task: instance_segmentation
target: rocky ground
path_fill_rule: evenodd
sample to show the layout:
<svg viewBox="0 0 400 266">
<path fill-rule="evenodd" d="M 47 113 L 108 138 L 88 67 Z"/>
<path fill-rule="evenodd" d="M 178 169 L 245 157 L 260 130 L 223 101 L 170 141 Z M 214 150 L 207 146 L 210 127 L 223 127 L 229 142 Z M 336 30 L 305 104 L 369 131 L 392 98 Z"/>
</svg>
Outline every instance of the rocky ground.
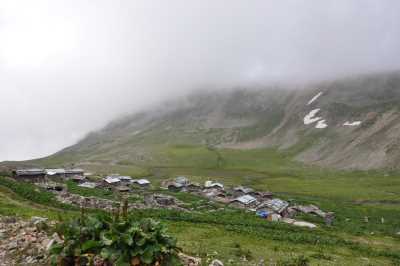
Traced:
<svg viewBox="0 0 400 266">
<path fill-rule="evenodd" d="M 86 197 L 64 191 L 62 192 L 55 192 L 57 200 L 62 203 L 74 205 L 81 207 L 96 209 L 100 209 L 104 210 L 109 211 L 113 210 L 120 202 L 94 197 Z M 152 194 L 145 198 L 145 203 L 129 203 L 129 209 L 139 209 L 156 208 L 173 209 L 181 211 L 187 211 L 182 207 L 184 204 L 175 198 L 171 196 L 164 195 L 158 194 Z"/>
<path fill-rule="evenodd" d="M 47 252 L 52 244 L 59 238 L 55 235 L 49 235 L 48 229 L 52 222 L 47 222 L 46 219 L 38 217 L 34 217 L 29 221 L 20 220 L 14 217 L 0 217 L 0 266 L 21 265 L 47 265 L 49 264 Z"/>
<path fill-rule="evenodd" d="M 49 221 L 45 218 L 37 217 L 32 217 L 31 220 L 24 220 L 13 217 L 0 217 L 0 266 L 33 265 L 37 266 L 44 265 L 50 265 L 49 249 L 53 243 L 62 241 L 56 233 L 51 233 L 51 229 L 56 223 Z M 201 259 L 189 256 L 184 254 L 179 254 L 185 266 L 199 266 L 201 262 Z M 214 265 L 221 265 L 219 264 L 211 264 Z"/>
<path fill-rule="evenodd" d="M 50 261 L 49 250 L 52 244 L 62 241 L 53 230 L 55 223 L 44 218 L 40 217 L 33 217 L 29 220 L 24 220 L 14 217 L 4 217 L 0 216 L 0 266 L 33 265 L 37 266 L 46 265 L 50 265 Z M 205 258 L 205 265 L 200 258 L 192 257 L 182 253 L 179 255 L 184 266 L 198 266 L 202 265 L 219 266 L 223 266 L 224 263 L 212 256 Z M 250 262 L 244 258 L 240 260 L 240 265 L 255 266 L 265 266 L 265 261 L 254 262 Z M 104 265 L 99 257 L 95 265 Z M 228 261 L 228 265 L 238 265 L 232 261 Z M 273 263 L 269 265 L 275 265 Z"/>
</svg>

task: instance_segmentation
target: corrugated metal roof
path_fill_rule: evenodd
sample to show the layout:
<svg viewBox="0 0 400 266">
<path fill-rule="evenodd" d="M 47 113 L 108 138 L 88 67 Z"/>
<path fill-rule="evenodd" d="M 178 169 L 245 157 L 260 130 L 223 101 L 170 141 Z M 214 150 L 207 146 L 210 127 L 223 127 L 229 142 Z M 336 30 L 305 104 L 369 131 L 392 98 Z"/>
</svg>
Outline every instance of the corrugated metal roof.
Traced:
<svg viewBox="0 0 400 266">
<path fill-rule="evenodd" d="M 250 188 L 248 188 L 241 186 L 237 186 L 239 187 L 235 187 L 234 190 L 236 191 L 240 191 L 246 194 L 253 192 L 254 192 L 254 190 Z"/>
<path fill-rule="evenodd" d="M 112 176 L 106 176 L 108 177 L 104 178 L 104 181 L 110 184 L 115 183 L 117 183 L 121 181 L 118 177 Z"/>
<path fill-rule="evenodd" d="M 207 188 L 213 187 L 218 186 L 216 187 L 224 188 L 223 184 L 216 182 L 210 181 L 206 181 L 204 186 Z"/>
<path fill-rule="evenodd" d="M 133 179 L 129 176 L 119 176 L 117 177 L 121 180 L 131 180 Z"/>
<path fill-rule="evenodd" d="M 46 173 L 44 169 L 30 168 L 32 169 L 20 169 L 16 170 L 16 174 L 19 175 L 41 175 Z"/>
<path fill-rule="evenodd" d="M 172 187 L 181 188 L 185 186 L 179 183 L 173 182 L 169 182 L 167 185 L 167 187 L 174 186 Z"/>
<path fill-rule="evenodd" d="M 258 209 L 266 207 L 280 213 L 281 212 L 286 209 L 289 205 L 289 203 L 280 199 L 271 199 L 273 200 L 268 200 L 262 203 L 261 205 L 257 207 Z"/>
<path fill-rule="evenodd" d="M 77 174 L 84 173 L 84 170 L 79 168 L 75 168 L 77 169 L 66 169 L 65 172 L 67 174 Z"/>
<path fill-rule="evenodd" d="M 184 176 L 178 176 L 177 178 L 176 176 L 175 182 L 181 184 L 185 185 L 189 183 L 189 180 Z"/>
<path fill-rule="evenodd" d="M 233 201 L 237 201 L 243 204 L 247 205 L 252 203 L 256 201 L 256 198 L 253 197 L 249 195 L 246 195 L 239 197 L 233 200 Z"/>
<path fill-rule="evenodd" d="M 137 180 L 133 180 L 134 183 L 136 183 L 140 185 L 145 185 L 150 184 L 150 181 L 146 179 L 139 179 Z"/>
<path fill-rule="evenodd" d="M 61 169 L 61 168 L 59 169 L 47 169 L 45 170 L 47 175 L 52 175 L 61 174 L 65 174 L 65 169 Z"/>
</svg>

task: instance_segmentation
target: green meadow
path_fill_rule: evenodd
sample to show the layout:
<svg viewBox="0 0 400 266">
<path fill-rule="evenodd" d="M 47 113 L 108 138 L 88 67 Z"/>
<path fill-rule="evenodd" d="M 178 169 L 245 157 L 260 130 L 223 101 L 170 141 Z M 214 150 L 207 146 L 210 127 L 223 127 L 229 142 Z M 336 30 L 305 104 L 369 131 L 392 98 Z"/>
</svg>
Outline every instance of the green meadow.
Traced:
<svg viewBox="0 0 400 266">
<path fill-rule="evenodd" d="M 305 262 L 311 265 L 400 265 L 400 184 L 400 174 L 396 172 L 382 171 L 340 171 L 304 165 L 293 160 L 291 154 L 270 149 L 243 150 L 213 149 L 200 146 L 182 146 L 154 146 L 152 160 L 138 163 L 121 162 L 112 164 L 105 162 L 92 162 L 88 168 L 100 175 L 114 172 L 131 175 L 135 177 L 148 177 L 152 182 L 153 190 L 157 191 L 162 180 L 185 174 L 193 181 L 202 182 L 209 180 L 219 181 L 228 186 L 242 185 L 265 191 L 271 191 L 277 197 L 297 203 L 311 203 L 320 206 L 323 210 L 335 212 L 336 219 L 332 227 L 325 226 L 322 219 L 308 215 L 299 216 L 300 219 L 316 223 L 319 227 L 314 230 L 300 228 L 280 223 L 272 223 L 258 218 L 252 213 L 231 209 L 222 205 L 209 205 L 209 209 L 196 209 L 199 205 L 204 204 L 204 199 L 184 193 L 168 192 L 195 209 L 193 212 L 181 213 L 165 210 L 148 210 L 131 213 L 139 217 L 153 217 L 167 224 L 171 233 L 177 237 L 180 245 L 186 253 L 202 257 L 204 262 L 213 258 L 221 259 L 228 265 L 252 265 L 262 260 L 280 265 L 301 265 Z M 24 192 L 15 184 L 2 178 L 0 182 L 0 214 L 28 217 L 33 215 L 46 216 L 56 220 L 60 212 L 73 216 L 79 214 L 75 208 L 54 204 L 50 198 L 45 198 L 34 192 Z M 102 190 L 81 189 L 69 183 L 69 189 L 75 193 L 87 196 L 95 196 L 118 200 L 118 196 Z M 143 191 L 137 190 L 134 199 L 140 201 Z"/>
</svg>

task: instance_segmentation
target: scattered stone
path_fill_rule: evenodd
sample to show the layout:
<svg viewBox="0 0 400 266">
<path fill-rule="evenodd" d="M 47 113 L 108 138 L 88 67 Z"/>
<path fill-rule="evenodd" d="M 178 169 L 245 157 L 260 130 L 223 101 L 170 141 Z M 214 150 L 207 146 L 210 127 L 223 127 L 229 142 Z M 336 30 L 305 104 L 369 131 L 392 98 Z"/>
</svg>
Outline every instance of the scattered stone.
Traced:
<svg viewBox="0 0 400 266">
<path fill-rule="evenodd" d="M 175 204 L 175 198 L 171 196 L 159 195 L 154 195 L 154 198 L 157 203 L 157 204 L 165 206 L 170 206 Z"/>
<path fill-rule="evenodd" d="M 335 215 L 333 212 L 329 212 L 327 213 L 326 214 L 324 220 L 326 225 L 328 226 L 332 226 L 333 222 L 335 218 L 334 214 Z"/>
<path fill-rule="evenodd" d="M 117 206 L 120 204 L 119 202 L 101 198 L 93 197 L 85 197 L 80 195 L 74 194 L 67 192 L 55 192 L 57 200 L 63 203 L 77 206 L 82 207 L 94 209 L 102 209 L 110 212 Z M 131 210 L 138 209 L 159 208 L 163 208 L 172 209 L 183 211 L 188 211 L 181 206 L 185 205 L 174 197 L 160 194 L 149 194 L 144 197 L 145 203 L 130 203 L 128 207 L 130 211 Z"/>
<path fill-rule="evenodd" d="M 266 264 L 265 265 L 265 261 L 266 260 L 262 259 L 258 262 L 257 266 L 265 266 Z"/>
<path fill-rule="evenodd" d="M 53 222 L 47 222 L 47 218 L 37 217 L 33 217 L 30 222 L 17 219 L 14 217 L 0 217 L 0 231 L 3 236 L 0 240 L 0 266 L 17 265 L 48 265 L 48 255 L 46 251 L 46 248 L 50 241 L 49 237 L 45 232 L 38 229 L 37 225 L 45 222 L 47 227 Z M 11 224 L 10 221 L 14 221 Z"/>
<path fill-rule="evenodd" d="M 295 221 L 293 224 L 293 225 L 301 227 L 307 227 L 312 229 L 317 227 L 316 225 L 308 222 L 302 221 Z"/>
<path fill-rule="evenodd" d="M 7 247 L 9 248 L 6 248 L 10 251 L 11 250 L 13 250 L 17 248 L 18 246 L 17 242 L 13 241 L 14 242 L 10 242 Z"/>
<path fill-rule="evenodd" d="M 307 214 L 310 213 L 315 214 L 325 219 L 326 213 L 319 209 L 319 207 L 311 204 L 307 206 L 298 205 L 291 207 L 294 209 Z"/>
<path fill-rule="evenodd" d="M 212 261 L 209 265 L 210 266 L 224 266 L 224 264 L 219 260 L 216 259 Z"/>
<path fill-rule="evenodd" d="M 55 239 L 52 239 L 49 241 L 48 242 L 45 246 L 46 247 L 46 251 L 49 251 L 52 245 L 56 242 Z"/>
<path fill-rule="evenodd" d="M 200 266 L 201 264 L 201 258 L 192 257 L 182 253 L 180 253 L 179 256 L 184 266 Z"/>
<path fill-rule="evenodd" d="M 6 223 L 12 223 L 12 224 L 17 222 L 16 218 L 14 217 L 3 217 L 1 220 L 1 222 L 8 224 Z"/>
<path fill-rule="evenodd" d="M 59 236 L 57 233 L 55 233 L 52 235 L 52 239 L 53 239 L 58 243 L 64 242 L 63 241 Z"/>
<path fill-rule="evenodd" d="M 284 217 L 289 218 L 294 218 L 298 212 L 295 208 L 292 207 L 288 207 L 282 214 Z"/>
<path fill-rule="evenodd" d="M 35 216 L 34 215 L 31 219 L 31 223 L 34 225 L 36 225 L 43 222 L 47 222 L 48 218 L 39 217 Z"/>
<path fill-rule="evenodd" d="M 308 222 L 302 221 L 297 221 L 293 219 L 289 218 L 283 218 L 282 221 L 286 223 L 301 227 L 307 227 L 313 229 L 311 228 L 315 228 L 318 227 L 314 224 Z"/>
</svg>

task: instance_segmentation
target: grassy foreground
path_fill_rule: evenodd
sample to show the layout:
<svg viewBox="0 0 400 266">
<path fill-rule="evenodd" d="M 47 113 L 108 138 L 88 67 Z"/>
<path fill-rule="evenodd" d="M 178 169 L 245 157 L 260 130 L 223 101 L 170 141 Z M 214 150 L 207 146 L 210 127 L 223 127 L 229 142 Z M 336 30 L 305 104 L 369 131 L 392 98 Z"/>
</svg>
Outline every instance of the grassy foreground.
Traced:
<svg viewBox="0 0 400 266">
<path fill-rule="evenodd" d="M 396 234 L 400 229 L 400 174 L 395 172 L 371 171 L 336 171 L 307 166 L 294 162 L 289 153 L 280 153 L 270 149 L 264 149 L 243 151 L 231 150 L 215 150 L 196 146 L 176 146 L 164 148 L 158 147 L 152 161 L 129 165 L 111 165 L 102 164 L 101 171 L 140 176 L 148 175 L 156 188 L 163 179 L 179 175 L 188 175 L 191 180 L 201 182 L 210 179 L 221 181 L 226 185 L 245 185 L 261 190 L 271 190 L 279 197 L 301 203 L 313 203 L 328 211 L 334 211 L 337 218 L 332 228 L 325 227 L 322 220 L 308 215 L 300 218 L 319 224 L 319 228 L 315 230 L 302 229 L 282 224 L 269 223 L 257 218 L 252 214 L 227 209 L 216 212 L 199 211 L 189 214 L 160 210 L 136 212 L 137 217 L 154 217 L 165 222 L 186 253 L 202 257 L 206 260 L 212 258 L 222 259 L 228 266 L 231 259 L 233 265 L 246 265 L 241 258 L 246 257 L 250 262 L 255 263 L 262 259 L 266 261 L 278 262 L 282 265 L 291 265 L 305 258 L 312 265 L 400 265 L 400 236 Z M 74 216 L 78 212 L 72 208 L 64 206 L 55 206 L 45 200 L 38 200 L 22 192 L 0 179 L 0 214 L 12 214 L 28 217 L 34 215 L 47 216 L 56 220 L 61 209 L 66 215 Z M 91 194 L 109 199 L 110 195 L 100 191 L 80 190 L 76 189 L 74 193 L 86 195 Z M 180 193 L 174 195 L 189 204 L 194 204 L 200 199 Z M 364 221 L 368 216 L 368 224 Z"/>
</svg>

